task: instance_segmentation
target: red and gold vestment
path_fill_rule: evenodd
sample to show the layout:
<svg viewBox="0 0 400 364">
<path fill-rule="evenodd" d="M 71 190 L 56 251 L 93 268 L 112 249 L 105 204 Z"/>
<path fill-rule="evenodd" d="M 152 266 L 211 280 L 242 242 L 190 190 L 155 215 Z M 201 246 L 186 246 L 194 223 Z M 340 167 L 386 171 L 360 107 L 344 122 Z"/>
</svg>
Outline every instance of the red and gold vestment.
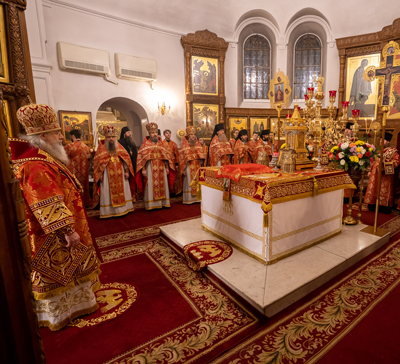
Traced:
<svg viewBox="0 0 400 364">
<path fill-rule="evenodd" d="M 163 143 L 164 147 L 169 151 L 172 162 L 175 166 L 175 178 L 173 186 L 171 188 L 170 193 L 174 193 L 177 194 L 181 193 L 183 188 L 182 179 L 182 172 L 179 166 L 179 152 L 177 144 L 173 141 L 168 142 L 164 138 Z"/>
<path fill-rule="evenodd" d="M 197 139 L 195 146 L 191 147 L 188 141 L 188 136 L 185 136 L 184 140 L 183 138 L 181 149 L 179 150 L 180 156 L 180 168 L 182 171 L 185 170 L 187 163 L 189 163 L 190 172 L 190 176 L 186 176 L 191 181 L 195 178 L 197 171 L 200 167 L 200 159 L 206 160 L 206 156 L 205 151 Z M 196 195 L 197 191 L 196 186 L 191 186 L 192 195 Z"/>
<path fill-rule="evenodd" d="M 56 160 L 43 150 L 31 147 L 28 141 L 20 139 L 10 139 L 10 145 L 15 176 L 19 179 L 25 202 L 26 217 L 31 247 L 33 295 L 36 300 L 44 300 L 63 293 L 76 286 L 90 281 L 94 282 L 94 291 L 101 286 L 97 276 L 101 273 L 90 233 L 83 202 L 80 194 L 81 186 L 75 176 L 60 162 Z M 66 247 L 67 243 L 65 237 L 74 231 L 80 236 L 80 242 L 77 247 L 70 249 Z"/>
<path fill-rule="evenodd" d="M 125 206 L 127 202 L 125 199 L 124 184 L 124 170 L 121 165 L 122 162 L 125 162 L 130 173 L 129 180 L 132 197 L 132 202 L 136 201 L 135 189 L 136 189 L 134 173 L 132 163 L 128 152 L 116 140 L 116 155 L 111 155 L 107 150 L 104 141 L 101 141 L 95 155 L 93 163 L 94 165 L 94 181 L 96 186 L 100 181 L 100 179 L 105 169 L 107 168 L 109 179 L 111 202 L 113 207 Z"/>
<path fill-rule="evenodd" d="M 255 146 L 254 155 L 254 163 L 257 163 L 258 157 L 260 152 L 262 151 L 266 152 L 267 156 L 271 156 L 272 154 L 272 144 L 268 143 L 264 143 L 262 139 L 259 139 Z"/>
<path fill-rule="evenodd" d="M 248 141 L 247 145 L 243 143 L 239 138 L 236 142 L 234 150 L 234 155 L 233 164 L 240 164 L 240 160 L 242 159 L 242 164 L 256 163 L 255 162 L 255 158 L 254 160 L 255 152 L 255 143 L 252 141 Z"/>
<path fill-rule="evenodd" d="M 230 160 L 230 156 L 234 154 L 230 144 L 227 140 L 227 142 L 221 142 L 218 137 L 218 135 L 216 135 L 211 142 L 210 147 L 210 160 L 209 162 L 210 166 L 217 166 L 217 165 L 219 161 L 221 162 L 221 166 L 231 164 Z"/>
<path fill-rule="evenodd" d="M 231 146 L 231 147 L 233 151 L 237 140 L 238 139 L 233 138 L 229 140 L 229 142 Z"/>
<path fill-rule="evenodd" d="M 83 188 L 83 199 L 85 206 L 89 206 L 91 202 L 89 187 L 89 160 L 91 156 L 90 148 L 84 143 L 80 141 L 76 141 L 65 145 L 64 148 L 70 160 L 69 164 L 67 166 L 70 171 L 74 174 L 82 186 Z"/>
<path fill-rule="evenodd" d="M 168 175 L 168 183 L 170 187 L 173 186 L 175 177 L 175 165 L 171 158 L 170 152 L 165 147 L 159 136 L 157 143 L 152 143 L 148 135 L 143 142 L 138 152 L 137 163 L 136 180 L 138 188 L 143 192 L 144 188 L 142 187 L 147 185 L 147 177 L 142 182 L 142 174 L 138 172 L 145 168 L 147 161 L 151 161 L 153 185 L 153 194 L 155 200 L 161 200 L 165 198 L 164 173 L 164 161 L 167 161 L 169 166 L 170 172 Z"/>
<path fill-rule="evenodd" d="M 383 206 L 387 206 L 391 207 L 393 204 L 394 185 L 393 187 L 394 179 L 394 174 L 385 174 L 383 169 L 381 177 L 381 185 L 380 194 L 379 205 Z M 371 173 L 368 184 L 367 190 L 365 196 L 364 203 L 371 204 L 376 204 L 376 192 L 378 176 L 379 163 L 379 159 L 374 162 L 371 168 Z M 393 170 L 400 164 L 400 157 L 397 149 L 390 147 L 386 147 L 383 152 L 383 167 L 385 163 L 393 163 Z"/>
</svg>

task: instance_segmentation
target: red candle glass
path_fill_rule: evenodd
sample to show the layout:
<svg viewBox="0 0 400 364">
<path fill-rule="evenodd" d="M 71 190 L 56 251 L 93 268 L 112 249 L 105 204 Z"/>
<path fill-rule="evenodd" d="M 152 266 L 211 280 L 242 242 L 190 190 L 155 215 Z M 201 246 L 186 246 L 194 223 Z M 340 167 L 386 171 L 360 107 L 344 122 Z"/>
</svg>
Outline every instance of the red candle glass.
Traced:
<svg viewBox="0 0 400 364">
<path fill-rule="evenodd" d="M 349 106 L 349 102 L 347 101 L 342 101 L 342 108 L 345 108 Z"/>
<path fill-rule="evenodd" d="M 288 119 L 292 117 L 292 114 L 287 114 L 286 117 Z"/>
<path fill-rule="evenodd" d="M 308 101 L 309 99 L 310 98 L 306 95 L 304 95 L 305 100 Z"/>
<path fill-rule="evenodd" d="M 309 90 L 307 91 L 314 92 L 314 88 L 312 87 L 310 87 L 306 89 Z"/>
<path fill-rule="evenodd" d="M 352 112 L 352 116 L 355 117 L 359 117 L 360 113 L 360 110 L 358 109 L 353 109 Z"/>
<path fill-rule="evenodd" d="M 332 97 L 336 97 L 336 96 L 337 91 L 336 90 L 333 90 L 329 91 L 329 96 Z"/>
</svg>

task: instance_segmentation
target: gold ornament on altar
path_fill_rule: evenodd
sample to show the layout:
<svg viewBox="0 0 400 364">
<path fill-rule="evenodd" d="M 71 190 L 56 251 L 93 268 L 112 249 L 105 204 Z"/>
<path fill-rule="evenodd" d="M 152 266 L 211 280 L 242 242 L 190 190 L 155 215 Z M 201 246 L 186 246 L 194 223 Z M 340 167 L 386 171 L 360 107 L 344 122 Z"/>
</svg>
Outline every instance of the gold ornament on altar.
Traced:
<svg viewBox="0 0 400 364">
<path fill-rule="evenodd" d="M 183 139 L 186 135 L 186 131 L 183 129 L 179 129 L 177 132 L 177 136 L 181 139 Z"/>
</svg>

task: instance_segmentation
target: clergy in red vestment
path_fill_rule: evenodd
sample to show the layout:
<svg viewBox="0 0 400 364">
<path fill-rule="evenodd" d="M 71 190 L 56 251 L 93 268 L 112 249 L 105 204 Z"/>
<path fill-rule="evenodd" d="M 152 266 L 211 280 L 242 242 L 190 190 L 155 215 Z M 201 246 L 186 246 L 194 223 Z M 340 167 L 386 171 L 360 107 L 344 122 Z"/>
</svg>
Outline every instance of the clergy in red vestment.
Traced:
<svg viewBox="0 0 400 364">
<path fill-rule="evenodd" d="M 198 140 L 204 151 L 205 155 L 204 167 L 207 166 L 208 166 L 208 162 L 209 150 L 208 146 L 206 145 L 203 138 L 199 138 Z"/>
<path fill-rule="evenodd" d="M 226 137 L 224 130 L 223 122 L 215 125 L 213 134 L 212 134 L 210 146 L 210 160 L 209 162 L 210 166 L 222 166 L 231 164 L 231 158 L 233 154 L 233 151 L 229 142 Z"/>
<path fill-rule="evenodd" d="M 121 216 L 125 215 L 130 212 L 134 211 L 133 202 L 136 202 L 135 183 L 134 172 L 130 156 L 123 146 L 116 141 L 116 127 L 104 125 L 103 132 L 105 136 L 105 140 L 100 142 L 93 161 L 94 167 L 94 180 L 95 186 L 100 186 L 100 218 L 105 218 Z"/>
<path fill-rule="evenodd" d="M 392 136 L 393 135 L 387 132 L 385 134 L 383 157 L 383 166 L 381 178 L 381 183 L 379 203 L 380 206 L 379 211 L 386 213 L 390 213 L 394 200 L 393 192 L 394 190 L 394 175 L 395 169 L 400 163 L 400 158 L 397 149 L 389 146 Z M 376 193 L 379 165 L 379 159 L 372 164 L 370 173 L 369 174 L 369 180 L 367 190 L 365 196 L 364 203 L 367 203 L 370 210 L 375 210 L 376 200 Z"/>
<path fill-rule="evenodd" d="M 79 182 L 66 166 L 69 162 L 68 157 L 62 145 L 63 136 L 54 110 L 47 105 L 39 104 L 31 104 L 21 107 L 17 112 L 17 118 L 25 129 L 27 135 L 21 135 L 19 139 L 10 139 L 13 166 L 15 175 L 19 180 L 24 199 L 27 223 L 31 248 L 32 284 L 34 307 L 40 326 L 56 330 L 61 329 L 77 317 L 97 310 L 98 306 L 94 292 L 100 288 L 99 274 L 101 273 L 97 256 L 93 244 L 80 191 L 81 187 Z"/>
<path fill-rule="evenodd" d="M 234 155 L 233 164 L 242 164 L 255 163 L 255 143 L 248 140 L 247 130 L 242 130 L 239 132 L 239 136 L 234 149 Z"/>
<path fill-rule="evenodd" d="M 179 151 L 180 155 L 180 169 L 182 170 L 183 178 L 183 204 L 190 204 L 200 202 L 197 198 L 197 188 L 189 186 L 195 177 L 198 169 L 204 165 L 205 156 L 206 156 L 203 148 L 196 137 L 196 131 L 195 127 L 191 126 L 186 128 L 186 135 L 182 142 L 182 145 Z"/>
<path fill-rule="evenodd" d="M 87 145 L 80 140 L 81 136 L 81 131 L 78 129 L 74 129 L 70 131 L 71 139 L 72 143 L 66 144 L 64 148 L 69 159 L 68 168 L 76 177 L 82 186 L 83 188 L 83 200 L 85 206 L 89 206 L 91 202 L 89 187 L 89 162 L 92 156 L 90 149 Z"/>
<path fill-rule="evenodd" d="M 230 145 L 231 143 L 232 150 L 234 150 L 235 144 L 238 139 L 239 135 L 239 129 L 236 129 L 233 134 L 233 138 L 229 140 Z"/>
<path fill-rule="evenodd" d="M 138 187 L 144 194 L 144 202 L 146 210 L 159 209 L 163 207 L 170 207 L 170 187 L 174 185 L 175 171 L 175 163 L 173 163 L 170 153 L 165 147 L 161 139 L 158 135 L 158 127 L 156 123 L 150 123 L 145 126 L 149 134 L 143 142 L 138 152 L 136 181 Z"/>
<path fill-rule="evenodd" d="M 256 163 L 258 159 L 259 154 L 261 151 L 265 152 L 267 156 L 267 161 L 265 162 L 269 164 L 270 156 L 272 156 L 272 147 L 270 143 L 269 142 L 269 136 L 270 132 L 268 128 L 265 130 L 261 131 L 260 138 L 257 142 L 255 146 L 255 150 L 254 157 L 255 158 L 254 162 Z"/>
<path fill-rule="evenodd" d="M 171 139 L 171 131 L 167 129 L 163 133 L 165 138 L 163 141 L 164 146 L 170 153 L 171 158 L 172 162 L 175 166 L 175 178 L 173 186 L 171 188 L 170 193 L 174 193 L 176 195 L 181 193 L 183 188 L 182 183 L 182 173 L 179 166 L 179 152 L 177 144 L 173 141 Z"/>
</svg>

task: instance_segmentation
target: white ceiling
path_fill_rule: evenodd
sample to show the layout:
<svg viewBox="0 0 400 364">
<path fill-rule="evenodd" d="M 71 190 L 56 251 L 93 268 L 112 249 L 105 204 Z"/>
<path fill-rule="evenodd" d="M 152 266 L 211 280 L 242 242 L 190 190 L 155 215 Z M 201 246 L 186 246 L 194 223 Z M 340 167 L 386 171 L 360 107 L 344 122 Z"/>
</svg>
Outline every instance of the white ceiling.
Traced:
<svg viewBox="0 0 400 364">
<path fill-rule="evenodd" d="M 48 3 L 68 4 L 81 9 L 89 9 L 94 12 L 124 19 L 148 26 L 182 34 L 186 34 L 198 30 L 209 29 L 227 40 L 233 40 L 235 30 L 239 21 L 247 12 L 259 9 L 266 11 L 274 18 L 279 25 L 281 34 L 283 34 L 291 18 L 304 8 L 316 9 L 328 19 L 335 38 L 378 31 L 384 26 L 392 23 L 395 18 L 400 17 L 400 12 L 383 10 L 381 2 L 374 0 L 272 0 L 204 0 L 200 1 L 188 0 L 54 0 L 47 0 Z M 398 9 L 398 0 L 385 0 L 385 9 Z"/>
</svg>

